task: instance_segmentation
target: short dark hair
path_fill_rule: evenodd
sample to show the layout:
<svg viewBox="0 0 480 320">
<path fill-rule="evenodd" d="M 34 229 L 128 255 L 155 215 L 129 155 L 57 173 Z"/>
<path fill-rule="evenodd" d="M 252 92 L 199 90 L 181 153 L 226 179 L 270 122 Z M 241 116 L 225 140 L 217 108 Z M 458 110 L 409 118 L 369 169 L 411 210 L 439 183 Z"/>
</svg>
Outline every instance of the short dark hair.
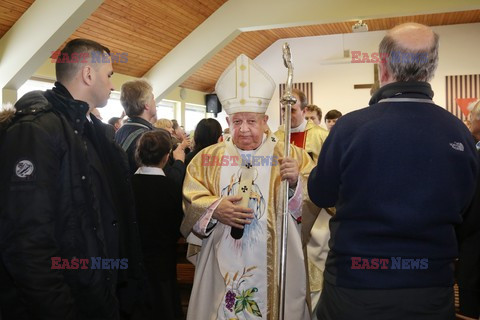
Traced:
<svg viewBox="0 0 480 320">
<path fill-rule="evenodd" d="M 307 106 L 308 102 L 307 98 L 304 92 L 296 88 L 295 88 L 293 89 L 292 90 L 292 94 L 296 94 L 299 98 L 300 100 L 300 104 L 301 110 L 305 110 L 303 109 Z"/>
<path fill-rule="evenodd" d="M 121 120 L 121 118 L 117 117 L 113 117 L 108 120 L 108 124 L 109 124 L 114 126 L 117 122 Z"/>
<path fill-rule="evenodd" d="M 341 117 L 342 115 L 343 114 L 339 111 L 334 109 L 329 111 L 328 111 L 325 116 L 325 121 L 328 120 L 337 119 Z"/>
<path fill-rule="evenodd" d="M 86 55 L 91 62 L 92 54 L 94 52 L 100 55 L 106 54 L 110 54 L 110 50 L 106 47 L 92 40 L 79 38 L 69 41 L 61 51 L 56 61 L 56 65 L 55 65 L 57 81 L 64 83 L 69 81 L 74 78 L 78 71 L 86 60 Z M 63 59 L 68 56 L 69 61 L 67 64 Z M 73 60 L 76 55 L 77 59 Z"/>
<path fill-rule="evenodd" d="M 321 121 L 322 117 L 322 110 L 316 105 L 310 104 L 306 106 L 306 110 L 310 112 L 316 112 L 318 117 L 318 120 Z"/>
<path fill-rule="evenodd" d="M 171 122 L 172 122 L 172 126 L 173 130 L 176 130 L 179 126 L 178 121 L 176 119 L 172 119 Z"/>
<path fill-rule="evenodd" d="M 222 135 L 222 128 L 219 122 L 211 117 L 207 119 L 202 119 L 197 125 L 194 134 L 194 151 L 198 151 L 204 148 L 214 144 L 218 142 L 218 138 Z"/>
<path fill-rule="evenodd" d="M 164 156 L 170 152 L 172 148 L 172 143 L 171 138 L 169 132 L 164 129 L 155 129 L 157 130 L 148 131 L 142 134 L 138 141 L 135 153 L 135 157 L 136 161 L 139 166 L 156 166 L 160 163 Z"/>
</svg>

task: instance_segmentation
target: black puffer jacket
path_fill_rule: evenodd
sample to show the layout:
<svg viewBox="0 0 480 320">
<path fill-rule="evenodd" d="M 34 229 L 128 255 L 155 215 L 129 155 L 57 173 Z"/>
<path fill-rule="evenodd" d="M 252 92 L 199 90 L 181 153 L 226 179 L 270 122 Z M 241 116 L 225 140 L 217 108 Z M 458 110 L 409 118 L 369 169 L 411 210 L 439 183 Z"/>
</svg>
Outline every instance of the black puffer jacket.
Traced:
<svg viewBox="0 0 480 320">
<path fill-rule="evenodd" d="M 15 106 L 17 110 L 13 122 L 4 133 L 0 147 L 0 308 L 3 319 L 117 319 L 119 315 L 119 305 L 116 295 L 118 288 L 136 287 L 142 277 L 142 271 L 139 238 L 135 218 L 133 195 L 130 186 L 126 155 L 115 143 L 106 138 L 104 124 L 92 117 L 97 138 L 95 143 L 104 168 L 102 186 L 109 194 L 115 219 L 105 221 L 95 198 L 93 172 L 87 153 L 86 137 L 84 130 L 88 106 L 85 102 L 74 100 L 63 86 L 57 82 L 55 89 L 44 92 L 31 92 L 20 99 Z M 70 260 L 95 257 L 128 259 L 128 268 L 124 270 L 91 269 L 91 260 L 88 269 L 66 270 L 52 269 L 52 256 Z M 118 237 L 118 245 L 113 251 L 109 248 L 107 238 L 116 241 Z M 120 293 L 122 297 L 132 298 L 128 294 Z M 110 222 L 113 227 L 106 227 Z"/>
</svg>

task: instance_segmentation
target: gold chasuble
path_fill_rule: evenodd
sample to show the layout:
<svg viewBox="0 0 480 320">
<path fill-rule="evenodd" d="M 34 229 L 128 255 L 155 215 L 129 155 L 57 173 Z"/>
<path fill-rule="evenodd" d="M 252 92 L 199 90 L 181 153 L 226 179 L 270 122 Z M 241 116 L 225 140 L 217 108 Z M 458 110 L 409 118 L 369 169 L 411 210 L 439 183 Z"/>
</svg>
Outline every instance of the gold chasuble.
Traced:
<svg viewBox="0 0 480 320">
<path fill-rule="evenodd" d="M 291 143 L 307 151 L 307 152 L 312 158 L 314 162 L 314 165 L 316 165 L 318 160 L 319 154 L 323 144 L 328 135 L 328 131 L 317 125 L 313 121 L 309 120 L 306 125 L 305 131 L 301 132 L 291 133 Z M 279 126 L 281 127 L 275 133 L 279 140 L 285 141 L 285 132 L 283 126 Z"/>
<path fill-rule="evenodd" d="M 221 143 L 205 148 L 196 155 L 188 166 L 183 188 L 185 217 L 180 230 L 191 246 L 198 245 L 197 250 L 188 252 L 196 255 L 196 267 L 187 320 L 240 319 L 265 319 L 274 320 L 278 318 L 279 248 L 282 208 L 281 182 L 278 159 L 283 156 L 283 143 L 267 130 L 260 147 L 251 151 L 243 151 L 236 148 L 230 137 Z M 304 150 L 291 146 L 290 156 L 298 161 L 300 174 L 296 189 L 289 201 L 289 221 L 286 288 L 286 299 L 287 303 L 285 319 L 310 320 L 309 309 L 307 305 L 307 283 L 304 256 L 302 250 L 300 226 L 296 219 L 303 213 L 318 210 L 309 200 L 307 189 L 307 177 L 313 166 L 313 162 Z M 252 179 L 248 207 L 254 210 L 254 218 L 249 225 L 245 225 L 243 236 L 237 240 L 230 236 L 231 227 L 209 218 L 221 199 L 226 196 L 238 194 L 247 189 L 242 175 L 247 170 L 253 170 L 248 179 Z M 199 228 L 206 216 L 208 224 Z"/>
</svg>

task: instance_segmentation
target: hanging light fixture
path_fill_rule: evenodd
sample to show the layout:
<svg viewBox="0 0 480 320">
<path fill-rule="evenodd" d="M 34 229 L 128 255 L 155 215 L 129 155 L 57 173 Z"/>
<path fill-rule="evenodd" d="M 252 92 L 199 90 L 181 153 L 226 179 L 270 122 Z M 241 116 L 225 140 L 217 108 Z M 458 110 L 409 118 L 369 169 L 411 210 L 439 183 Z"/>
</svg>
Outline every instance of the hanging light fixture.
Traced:
<svg viewBox="0 0 480 320">
<path fill-rule="evenodd" d="M 364 22 L 361 20 L 360 19 L 357 23 L 352 26 L 352 32 L 356 33 L 359 32 L 367 32 L 368 30 L 368 25 Z"/>
</svg>

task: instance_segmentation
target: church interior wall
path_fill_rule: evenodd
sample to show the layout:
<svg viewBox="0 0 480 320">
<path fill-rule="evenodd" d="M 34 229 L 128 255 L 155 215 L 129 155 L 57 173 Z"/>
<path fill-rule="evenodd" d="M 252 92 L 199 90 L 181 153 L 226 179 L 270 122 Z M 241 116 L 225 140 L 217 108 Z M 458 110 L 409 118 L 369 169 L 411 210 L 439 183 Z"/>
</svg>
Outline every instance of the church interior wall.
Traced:
<svg viewBox="0 0 480 320">
<path fill-rule="evenodd" d="M 255 59 L 273 78 L 277 84 L 286 82 L 287 70 L 283 64 L 281 48 L 284 42 L 289 42 L 292 53 L 292 61 L 294 68 L 294 82 L 313 82 L 313 103 L 319 106 L 325 114 L 328 110 L 337 109 L 344 114 L 367 106 L 370 98 L 370 89 L 353 89 L 355 84 L 369 84 L 374 82 L 374 68 L 372 63 L 351 63 L 351 58 L 343 59 L 343 50 L 366 52 L 370 54 L 378 51 L 378 46 L 386 31 L 375 31 L 375 32 L 295 38 L 278 40 Z M 431 82 L 435 94 L 434 102 L 445 108 L 446 91 L 445 84 L 445 76 L 450 75 L 480 74 L 480 23 L 432 27 L 440 35 L 439 64 L 434 78 Z M 269 123 L 272 128 L 276 128 L 280 123 L 278 87 L 268 109 Z"/>
</svg>

